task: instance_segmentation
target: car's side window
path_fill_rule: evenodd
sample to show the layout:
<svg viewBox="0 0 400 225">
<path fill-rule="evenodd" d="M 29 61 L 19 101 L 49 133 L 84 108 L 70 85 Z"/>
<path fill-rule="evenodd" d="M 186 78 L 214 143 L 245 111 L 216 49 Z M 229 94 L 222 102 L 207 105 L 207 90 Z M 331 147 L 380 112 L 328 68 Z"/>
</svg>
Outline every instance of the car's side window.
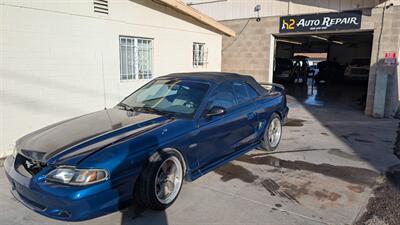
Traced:
<svg viewBox="0 0 400 225">
<path fill-rule="evenodd" d="M 246 87 L 243 82 L 235 81 L 233 83 L 233 89 L 236 96 L 236 97 L 238 104 L 240 104 L 249 100 L 250 99 L 247 92 Z"/>
<path fill-rule="evenodd" d="M 252 100 L 253 99 L 259 96 L 258 95 L 258 94 L 256 90 L 254 90 L 254 88 L 250 85 L 246 83 L 245 85 L 249 96 Z"/>
<path fill-rule="evenodd" d="M 234 93 L 233 94 L 232 83 L 230 82 L 226 82 L 221 84 L 214 90 L 209 99 L 209 103 L 207 108 L 208 110 L 216 106 L 222 107 L 228 110 L 229 109 L 236 105 L 236 101 Z"/>
</svg>

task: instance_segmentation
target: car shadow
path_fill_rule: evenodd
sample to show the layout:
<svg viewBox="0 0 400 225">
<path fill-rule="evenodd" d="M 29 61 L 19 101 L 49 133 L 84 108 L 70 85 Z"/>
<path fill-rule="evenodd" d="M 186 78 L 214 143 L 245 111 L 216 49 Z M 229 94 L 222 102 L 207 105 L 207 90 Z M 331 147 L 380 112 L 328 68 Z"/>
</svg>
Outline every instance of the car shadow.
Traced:
<svg viewBox="0 0 400 225">
<path fill-rule="evenodd" d="M 168 225 L 168 223 L 167 216 L 165 211 L 157 211 L 146 209 L 140 206 L 136 203 L 133 203 L 132 205 L 122 210 L 121 211 L 122 214 L 121 219 L 121 225 Z"/>
</svg>

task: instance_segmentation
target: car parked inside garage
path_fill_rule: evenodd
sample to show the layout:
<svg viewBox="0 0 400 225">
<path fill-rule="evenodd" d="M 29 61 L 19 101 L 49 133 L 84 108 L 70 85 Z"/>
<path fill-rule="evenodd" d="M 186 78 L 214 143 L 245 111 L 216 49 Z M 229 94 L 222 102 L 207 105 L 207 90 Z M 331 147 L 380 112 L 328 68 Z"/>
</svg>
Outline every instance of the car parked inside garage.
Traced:
<svg viewBox="0 0 400 225">
<path fill-rule="evenodd" d="M 291 81 L 294 79 L 293 76 L 293 69 L 294 67 L 293 62 L 291 59 L 287 58 L 276 58 L 275 61 L 274 76 L 274 80 L 277 81 Z"/>
<path fill-rule="evenodd" d="M 346 68 L 344 74 L 344 78 L 347 80 L 354 80 L 367 81 L 369 76 L 370 66 L 370 58 L 354 58 L 351 62 Z"/>
</svg>

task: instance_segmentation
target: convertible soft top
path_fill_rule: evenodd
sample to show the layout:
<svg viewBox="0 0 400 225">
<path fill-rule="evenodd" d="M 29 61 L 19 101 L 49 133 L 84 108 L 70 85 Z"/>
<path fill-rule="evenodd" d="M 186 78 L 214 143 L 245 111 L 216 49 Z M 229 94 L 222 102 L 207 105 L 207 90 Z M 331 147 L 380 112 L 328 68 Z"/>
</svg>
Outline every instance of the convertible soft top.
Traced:
<svg viewBox="0 0 400 225">
<path fill-rule="evenodd" d="M 217 85 L 225 81 L 232 80 L 241 80 L 246 82 L 249 84 L 261 94 L 266 94 L 266 90 L 252 77 L 248 75 L 242 75 L 234 73 L 218 72 L 192 72 L 190 73 L 175 73 L 164 76 L 158 77 L 161 78 L 172 78 L 188 80 L 209 82 L 213 83 Z"/>
<path fill-rule="evenodd" d="M 192 72 L 190 73 L 175 73 L 164 76 L 163 77 L 163 78 L 167 77 L 170 78 L 186 79 L 203 81 L 207 81 L 217 83 L 221 83 L 227 80 L 247 79 L 251 79 L 255 80 L 250 76 L 248 76 L 240 75 L 235 73 L 215 72 Z"/>
</svg>

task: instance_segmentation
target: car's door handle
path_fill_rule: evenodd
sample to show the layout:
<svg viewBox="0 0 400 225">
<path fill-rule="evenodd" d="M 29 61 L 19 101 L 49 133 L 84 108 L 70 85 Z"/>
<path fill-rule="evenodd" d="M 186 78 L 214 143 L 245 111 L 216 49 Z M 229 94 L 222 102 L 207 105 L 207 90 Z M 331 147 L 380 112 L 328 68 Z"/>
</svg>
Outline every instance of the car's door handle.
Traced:
<svg viewBox="0 0 400 225">
<path fill-rule="evenodd" d="M 257 115 L 253 112 L 247 114 L 247 118 L 248 120 L 255 119 L 253 118 Z"/>
</svg>

